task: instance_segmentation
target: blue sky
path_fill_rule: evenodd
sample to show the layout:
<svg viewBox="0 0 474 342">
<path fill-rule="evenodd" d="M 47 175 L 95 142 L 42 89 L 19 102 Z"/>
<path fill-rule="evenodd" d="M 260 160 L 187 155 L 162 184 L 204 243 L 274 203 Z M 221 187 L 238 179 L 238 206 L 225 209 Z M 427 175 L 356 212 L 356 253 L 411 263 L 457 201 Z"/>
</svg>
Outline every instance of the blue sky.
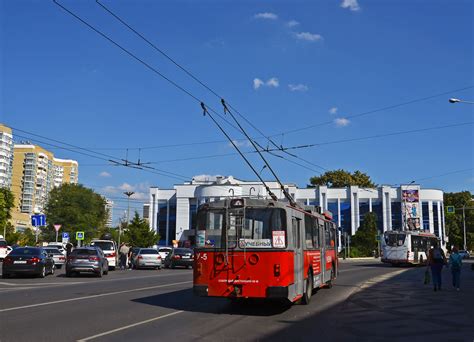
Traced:
<svg viewBox="0 0 474 342">
<path fill-rule="evenodd" d="M 451 125 L 458 126 L 356 141 L 327 144 L 293 151 L 300 159 L 282 155 L 306 168 L 273 156 L 268 157 L 282 181 L 305 186 L 311 176 L 332 169 L 360 170 L 367 173 L 379 184 L 398 184 L 415 180 L 423 186 L 453 191 L 474 190 L 473 130 L 474 106 L 467 104 L 448 104 L 450 96 L 474 101 L 473 2 L 466 0 L 434 1 L 366 1 L 362 0 L 314 1 L 119 1 L 103 0 L 104 4 L 219 94 L 265 134 L 284 146 L 324 143 L 391 133 Z M 1 0 L 1 76 L 0 121 L 9 126 L 59 141 L 53 142 L 14 130 L 17 141 L 29 140 L 53 151 L 56 157 L 80 161 L 80 182 L 116 200 L 118 216 L 126 206 L 124 189 L 138 192 L 131 208 L 140 206 L 150 186 L 169 188 L 195 175 L 232 175 L 237 178 L 251 180 L 256 178 L 237 155 L 192 159 L 235 152 L 210 119 L 203 116 L 198 102 L 174 87 L 65 12 L 51 1 L 9 1 Z M 63 0 L 62 4 L 101 30 L 212 108 L 222 113 L 219 99 L 195 82 L 118 22 L 92 0 L 80 1 Z M 175 179 L 136 169 L 115 166 L 108 162 L 109 156 L 126 159 L 127 147 L 129 160 L 138 161 L 138 147 L 141 161 L 153 167 L 179 175 Z M 47 145 L 43 142 L 65 147 L 65 143 L 89 149 L 96 158 Z M 471 88 L 393 108 L 358 116 L 364 113 L 466 87 Z M 234 139 L 241 139 L 242 135 L 224 123 L 225 127 Z M 258 170 L 264 165 L 253 155 L 249 155 Z M 252 137 L 259 138 L 260 133 L 245 125 Z M 263 169 L 262 176 L 271 181 L 271 174 Z M 245 151 L 250 151 L 249 145 L 239 141 Z M 265 138 L 258 140 L 266 148 Z"/>
</svg>

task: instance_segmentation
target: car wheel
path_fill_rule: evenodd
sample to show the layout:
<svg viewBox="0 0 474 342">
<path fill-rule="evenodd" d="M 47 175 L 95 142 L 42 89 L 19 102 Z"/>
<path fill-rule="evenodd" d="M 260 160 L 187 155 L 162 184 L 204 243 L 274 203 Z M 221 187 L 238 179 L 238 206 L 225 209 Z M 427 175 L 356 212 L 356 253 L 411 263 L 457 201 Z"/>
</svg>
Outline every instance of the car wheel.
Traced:
<svg viewBox="0 0 474 342">
<path fill-rule="evenodd" d="M 170 268 L 174 269 L 175 267 L 174 263 L 172 262 L 171 261 Z"/>
<path fill-rule="evenodd" d="M 72 276 L 72 272 L 70 272 L 66 271 L 66 275 L 65 273 L 66 277 L 71 277 Z"/>
<path fill-rule="evenodd" d="M 104 270 L 103 274 L 105 275 L 109 274 L 108 273 L 109 268 L 107 266 Z"/>
<path fill-rule="evenodd" d="M 96 276 L 100 278 L 100 276 L 101 278 L 103 274 L 103 270 L 102 267 L 96 275 L 98 275 Z"/>
<path fill-rule="evenodd" d="M 109 270 L 114 271 L 116 267 L 114 266 L 109 266 Z"/>
<path fill-rule="evenodd" d="M 3 273 L 2 276 L 3 279 L 9 278 L 10 275 L 7 273 Z"/>
<path fill-rule="evenodd" d="M 55 271 L 55 265 L 52 265 L 51 268 L 50 274 L 53 275 L 54 275 Z"/>
<path fill-rule="evenodd" d="M 40 279 L 41 278 L 44 278 L 46 275 L 46 268 L 47 267 L 43 266 L 39 274 Z"/>
</svg>

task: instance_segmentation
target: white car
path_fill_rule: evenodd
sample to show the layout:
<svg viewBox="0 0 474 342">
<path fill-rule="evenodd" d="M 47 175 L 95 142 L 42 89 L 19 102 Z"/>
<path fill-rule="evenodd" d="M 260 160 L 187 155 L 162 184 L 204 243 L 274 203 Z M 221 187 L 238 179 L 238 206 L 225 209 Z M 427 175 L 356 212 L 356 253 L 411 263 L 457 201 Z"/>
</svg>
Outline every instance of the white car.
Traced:
<svg viewBox="0 0 474 342">
<path fill-rule="evenodd" d="M 65 264 L 66 260 L 66 258 L 59 249 L 55 246 L 47 245 L 49 246 L 43 247 L 44 251 L 49 255 L 51 255 L 54 261 L 54 265 L 55 265 L 57 269 L 59 269 Z"/>
<path fill-rule="evenodd" d="M 151 267 L 151 268 L 160 269 L 162 268 L 162 259 L 159 253 L 156 249 L 150 248 L 140 248 L 137 253 L 133 258 L 134 259 L 132 263 L 133 267 L 137 269 Z"/>
<path fill-rule="evenodd" d="M 170 247 L 158 247 L 158 251 L 163 261 L 165 259 L 168 254 L 172 251 L 172 248 Z"/>
<path fill-rule="evenodd" d="M 114 240 L 101 240 L 95 239 L 97 240 L 92 240 L 90 244 L 91 246 L 95 246 L 101 248 L 104 254 L 108 261 L 108 264 L 109 270 L 113 270 L 116 268 L 117 262 L 117 248 Z"/>
<path fill-rule="evenodd" d="M 48 242 L 48 245 L 45 247 L 53 247 L 58 249 L 63 255 L 64 256 L 66 256 L 67 253 L 66 250 L 64 246 L 61 242 Z"/>
</svg>

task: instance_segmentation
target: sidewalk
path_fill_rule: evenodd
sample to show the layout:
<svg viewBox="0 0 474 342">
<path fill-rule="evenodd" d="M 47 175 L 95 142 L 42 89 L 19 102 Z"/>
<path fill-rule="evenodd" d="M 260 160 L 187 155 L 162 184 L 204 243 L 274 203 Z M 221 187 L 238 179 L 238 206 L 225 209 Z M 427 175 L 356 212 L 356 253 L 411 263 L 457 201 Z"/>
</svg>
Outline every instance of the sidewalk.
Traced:
<svg viewBox="0 0 474 342">
<path fill-rule="evenodd" d="M 470 269 L 474 260 L 465 260 L 461 276 L 461 291 L 457 292 L 452 286 L 451 279 L 451 270 L 443 268 L 442 281 L 442 291 L 434 292 L 432 284 L 423 285 L 424 273 L 427 267 L 401 269 L 394 276 L 367 282 L 342 305 L 337 308 L 333 314 L 338 323 L 336 324 L 337 334 L 336 340 L 365 341 L 461 341 L 474 341 L 474 271 Z"/>
</svg>

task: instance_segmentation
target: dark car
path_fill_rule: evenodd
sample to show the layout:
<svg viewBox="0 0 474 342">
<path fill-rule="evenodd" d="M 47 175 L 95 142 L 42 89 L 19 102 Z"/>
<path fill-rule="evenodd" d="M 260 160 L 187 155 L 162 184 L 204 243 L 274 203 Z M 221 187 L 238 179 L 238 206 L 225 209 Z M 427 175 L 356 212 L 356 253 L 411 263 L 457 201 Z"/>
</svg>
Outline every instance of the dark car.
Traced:
<svg viewBox="0 0 474 342">
<path fill-rule="evenodd" d="M 463 259 L 469 259 L 470 257 L 470 255 L 468 251 L 466 250 L 459 250 L 459 253 Z"/>
<path fill-rule="evenodd" d="M 82 273 L 93 273 L 100 277 L 104 274 L 108 274 L 108 261 L 103 252 L 101 248 L 95 247 L 83 247 L 74 249 L 70 254 L 67 259 L 66 266 L 66 276 L 69 277 L 75 274 Z"/>
<path fill-rule="evenodd" d="M 10 275 L 17 274 L 27 274 L 36 275 L 43 278 L 48 274 L 54 274 L 55 266 L 52 256 L 47 254 L 47 253 L 42 247 L 19 247 L 12 250 L 4 259 L 2 269 L 2 277 L 7 279 Z"/>
<path fill-rule="evenodd" d="M 180 266 L 189 268 L 193 266 L 194 258 L 194 253 L 192 249 L 186 248 L 173 248 L 170 252 L 165 258 L 164 263 L 165 268 L 175 268 L 176 266 Z"/>
</svg>

